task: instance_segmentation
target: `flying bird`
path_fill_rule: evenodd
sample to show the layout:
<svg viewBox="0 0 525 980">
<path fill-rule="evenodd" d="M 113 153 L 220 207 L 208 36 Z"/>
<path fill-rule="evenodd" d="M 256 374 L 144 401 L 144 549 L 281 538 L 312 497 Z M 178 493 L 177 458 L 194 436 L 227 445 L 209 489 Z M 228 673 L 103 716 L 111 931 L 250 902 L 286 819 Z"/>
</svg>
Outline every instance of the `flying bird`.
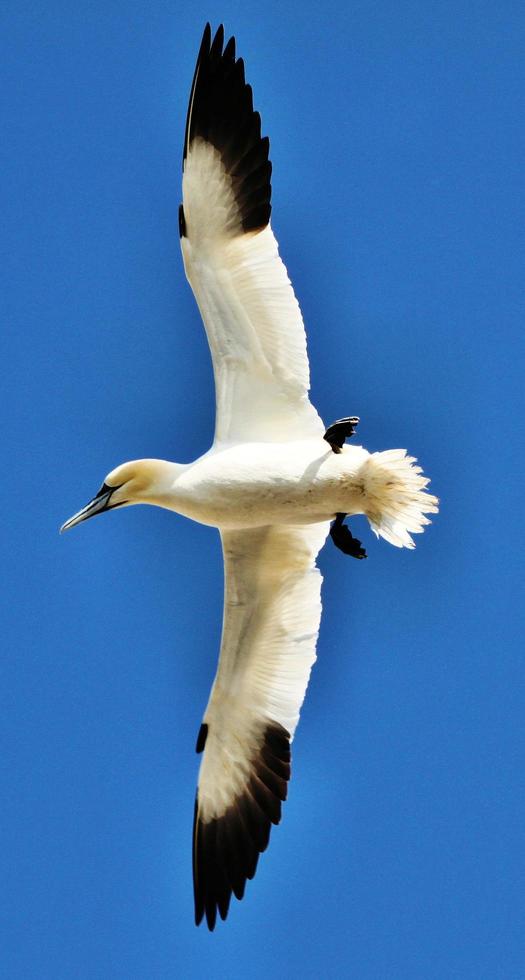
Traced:
<svg viewBox="0 0 525 980">
<path fill-rule="evenodd" d="M 63 531 L 105 511 L 140 503 L 154 504 L 220 530 L 225 568 L 224 614 L 219 665 L 197 739 L 197 752 L 202 753 L 193 826 L 193 870 L 196 924 L 204 918 L 212 931 L 218 914 L 225 920 L 232 894 L 241 900 L 247 880 L 254 877 L 258 858 L 268 845 L 271 825 L 279 822 L 290 776 L 290 749 L 313 663 L 321 613 L 321 576 L 315 560 L 328 535 L 342 552 L 361 560 L 367 555 L 345 521 L 350 515 L 365 514 L 375 534 L 398 547 L 413 548 L 412 533 L 422 532 L 439 501 L 425 490 L 428 483 L 415 459 L 401 449 L 370 453 L 364 447 L 346 444 L 360 420 L 351 415 L 326 427 L 309 399 L 309 367 L 301 312 L 271 228 L 269 139 L 261 135 L 261 124 L 233 37 L 225 45 L 222 25 L 213 38 L 209 23 L 204 30 L 190 95 L 183 154 L 183 201 L 178 215 L 184 268 L 204 321 L 212 357 L 216 392 L 216 425 L 212 448 L 190 465 L 147 458 L 125 463 L 108 474 L 95 497 L 61 527 Z"/>
</svg>

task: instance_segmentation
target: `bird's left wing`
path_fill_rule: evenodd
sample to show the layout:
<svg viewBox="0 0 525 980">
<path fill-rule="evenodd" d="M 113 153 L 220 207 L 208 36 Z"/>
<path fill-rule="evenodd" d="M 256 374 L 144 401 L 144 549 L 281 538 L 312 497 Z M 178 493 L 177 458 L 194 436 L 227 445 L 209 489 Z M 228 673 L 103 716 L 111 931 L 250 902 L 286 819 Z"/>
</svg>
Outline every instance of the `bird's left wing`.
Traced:
<svg viewBox="0 0 525 980">
<path fill-rule="evenodd" d="M 299 716 L 315 654 L 321 612 L 320 589 L 322 579 L 314 561 L 327 536 L 329 525 L 325 522 L 307 526 L 276 526 L 221 533 L 225 565 L 225 595 L 223 629 L 219 666 L 197 742 L 197 751 L 204 751 L 199 777 L 194 819 L 193 860 L 196 923 L 206 915 L 209 928 L 214 929 L 217 912 L 225 919 L 232 893 L 242 899 L 246 881 L 254 876 L 259 854 L 267 847 L 272 822 L 278 824 L 290 774 L 290 746 Z"/>
<path fill-rule="evenodd" d="M 271 165 L 268 159 L 269 139 L 261 137 L 260 117 L 253 108 L 251 87 L 245 83 L 243 59 L 236 59 L 233 37 L 223 49 L 224 33 L 220 26 L 213 40 L 207 24 L 200 49 L 189 104 L 184 151 L 183 180 L 183 204 L 180 210 L 180 236 L 185 270 L 202 314 L 212 356 L 216 390 L 216 442 L 261 441 L 285 441 L 323 435 L 322 421 L 308 399 L 309 371 L 304 328 L 300 310 L 270 226 Z"/>
</svg>

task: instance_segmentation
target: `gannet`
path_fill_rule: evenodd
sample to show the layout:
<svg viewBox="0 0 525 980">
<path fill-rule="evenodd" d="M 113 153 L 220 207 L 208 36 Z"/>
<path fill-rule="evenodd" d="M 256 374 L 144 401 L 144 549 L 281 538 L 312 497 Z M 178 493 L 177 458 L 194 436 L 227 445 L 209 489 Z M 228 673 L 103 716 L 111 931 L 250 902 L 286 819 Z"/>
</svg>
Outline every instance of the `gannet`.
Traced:
<svg viewBox="0 0 525 980">
<path fill-rule="evenodd" d="M 303 319 L 271 228 L 269 139 L 264 137 L 233 37 L 225 45 L 222 25 L 213 38 L 209 23 L 204 30 L 190 95 L 183 154 L 183 200 L 178 216 L 184 267 L 204 322 L 212 357 L 216 391 L 216 426 L 212 448 L 190 465 L 147 458 L 125 463 L 110 471 L 95 497 L 63 525 L 61 531 L 115 508 L 144 503 L 163 507 L 220 530 L 225 568 L 224 613 L 219 665 L 197 739 L 197 752 L 202 754 L 194 814 L 193 869 L 196 924 L 204 918 L 213 931 L 218 913 L 225 920 L 232 894 L 242 899 L 247 879 L 253 879 L 259 855 L 266 849 L 272 824 L 278 824 L 290 774 L 290 749 L 313 663 L 321 614 L 321 576 L 315 560 L 329 532 L 339 549 L 361 560 L 367 554 L 344 522 L 347 515 L 365 514 L 375 534 L 398 547 L 413 548 L 412 533 L 421 532 L 439 505 L 415 459 L 401 449 L 373 453 L 344 441 L 353 435 L 359 418 L 349 416 L 326 428 L 309 398 L 309 370 Z"/>
</svg>

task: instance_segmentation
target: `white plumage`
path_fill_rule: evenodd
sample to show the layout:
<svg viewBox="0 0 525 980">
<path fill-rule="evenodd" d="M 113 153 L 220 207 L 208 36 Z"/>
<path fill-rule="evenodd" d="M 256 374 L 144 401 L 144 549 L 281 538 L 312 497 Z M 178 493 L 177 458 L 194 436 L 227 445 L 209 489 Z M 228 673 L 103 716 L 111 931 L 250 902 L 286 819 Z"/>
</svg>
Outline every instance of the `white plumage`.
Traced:
<svg viewBox="0 0 525 980">
<path fill-rule="evenodd" d="M 183 179 L 183 205 L 187 234 L 181 240 L 185 271 L 194 293 L 205 325 L 213 361 L 216 390 L 216 420 L 215 443 L 255 441 L 287 441 L 312 435 L 322 436 L 325 428 L 308 398 L 309 373 L 304 326 L 299 306 L 283 263 L 279 256 L 277 243 L 269 224 L 256 233 L 243 234 L 239 213 L 229 179 L 216 149 L 197 138 L 186 156 Z"/>
<path fill-rule="evenodd" d="M 106 510 L 141 502 L 161 506 L 220 529 L 225 565 L 224 619 L 219 665 L 197 742 L 197 751 L 203 752 L 195 811 L 193 851 L 196 920 L 214 928 L 217 912 L 225 919 L 232 893 L 241 898 L 269 838 L 271 823 L 278 823 L 290 773 L 290 748 L 315 656 L 321 611 L 321 576 L 315 560 L 329 532 L 340 549 L 361 559 L 365 553 L 342 522 L 345 515 L 366 514 L 375 533 L 398 547 L 413 548 L 411 534 L 421 532 L 438 501 L 425 490 L 428 481 L 404 449 L 370 454 L 363 447 L 342 445 L 358 420 L 345 419 L 326 430 L 308 396 L 309 374 L 305 334 L 300 310 L 270 226 L 270 172 L 267 138 L 261 137 L 260 121 L 232 38 L 225 47 L 222 27 L 212 40 L 209 25 L 205 29 L 191 93 L 184 146 L 183 201 L 180 211 L 181 245 L 185 269 L 205 323 L 213 362 L 216 390 L 216 430 L 212 450 L 188 466 L 160 460 L 138 460 L 119 466 L 108 475 L 96 497 L 63 526 L 63 530 Z"/>
<path fill-rule="evenodd" d="M 244 789 L 251 764 L 269 722 L 278 722 L 293 736 L 313 663 L 321 613 L 321 575 L 315 564 L 315 559 L 326 538 L 329 526 L 316 524 L 307 529 L 298 527 L 261 527 L 248 530 L 222 532 L 226 585 L 224 623 L 219 667 L 204 717 L 209 732 L 199 780 L 199 803 L 203 820 L 221 816 Z"/>
</svg>

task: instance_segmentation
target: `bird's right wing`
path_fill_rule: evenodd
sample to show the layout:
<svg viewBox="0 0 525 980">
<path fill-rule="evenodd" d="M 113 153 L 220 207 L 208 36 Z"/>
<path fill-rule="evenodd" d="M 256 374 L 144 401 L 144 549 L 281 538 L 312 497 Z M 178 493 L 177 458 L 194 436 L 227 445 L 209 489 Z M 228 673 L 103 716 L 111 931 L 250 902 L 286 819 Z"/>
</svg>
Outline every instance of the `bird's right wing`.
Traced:
<svg viewBox="0 0 525 980">
<path fill-rule="evenodd" d="M 224 33 L 220 26 L 212 42 L 208 24 L 200 48 L 189 104 L 184 151 L 183 182 L 183 203 L 180 213 L 181 245 L 185 270 L 204 321 L 212 357 L 216 390 L 216 442 L 257 441 L 289 441 L 323 434 L 322 422 L 308 398 L 309 372 L 305 335 L 301 312 L 270 225 L 271 165 L 268 159 L 269 139 L 261 137 L 260 117 L 253 109 L 251 87 L 245 83 L 243 59 L 236 59 L 233 37 L 223 49 Z"/>
<path fill-rule="evenodd" d="M 197 750 L 204 753 L 199 775 L 194 824 L 193 859 L 196 923 L 206 915 L 209 928 L 214 929 L 217 911 L 225 919 L 232 893 L 242 899 L 246 880 L 254 877 L 259 854 L 267 847 L 272 822 L 278 824 L 290 774 L 290 746 L 299 716 L 315 654 L 321 612 L 320 589 L 322 579 L 314 561 L 327 536 L 329 525 L 325 522 L 307 526 L 276 526 L 221 533 L 225 565 L 225 597 L 223 631 L 219 666 L 199 735 Z"/>
</svg>

